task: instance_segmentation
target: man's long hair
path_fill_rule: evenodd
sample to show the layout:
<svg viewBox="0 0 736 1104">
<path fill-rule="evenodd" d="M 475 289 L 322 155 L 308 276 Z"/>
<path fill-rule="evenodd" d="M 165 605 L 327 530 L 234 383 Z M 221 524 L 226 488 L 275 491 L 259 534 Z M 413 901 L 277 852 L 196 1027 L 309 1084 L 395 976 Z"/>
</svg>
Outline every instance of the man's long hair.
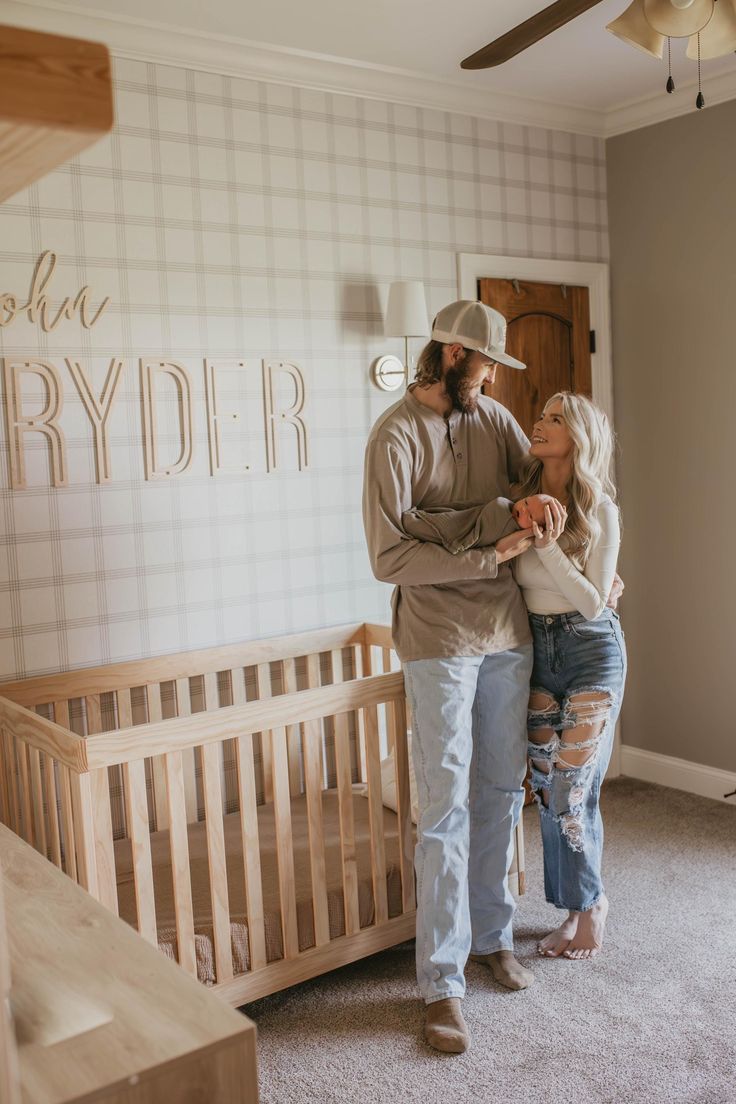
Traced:
<svg viewBox="0 0 736 1104">
<path fill-rule="evenodd" d="M 415 381 L 421 385 L 426 386 L 438 382 L 442 377 L 442 357 L 443 343 L 431 339 L 421 351 L 417 362 L 415 374 Z"/>
</svg>

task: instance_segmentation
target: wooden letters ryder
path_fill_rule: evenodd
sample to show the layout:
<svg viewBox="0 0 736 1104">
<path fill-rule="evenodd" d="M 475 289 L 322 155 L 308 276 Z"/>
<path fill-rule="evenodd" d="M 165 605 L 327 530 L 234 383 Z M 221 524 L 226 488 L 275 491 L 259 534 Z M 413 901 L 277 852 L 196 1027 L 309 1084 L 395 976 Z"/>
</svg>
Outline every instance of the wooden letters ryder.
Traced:
<svg viewBox="0 0 736 1104">
<path fill-rule="evenodd" d="M 27 433 L 41 433 L 48 441 L 52 484 L 56 487 L 68 486 L 65 436 L 59 424 L 64 399 L 62 381 L 57 367 L 49 361 L 37 358 L 25 360 L 8 357 L 2 362 L 6 399 L 5 405 L 12 489 L 26 489 L 24 442 Z M 192 384 L 187 368 L 172 360 L 140 359 L 140 371 L 146 480 L 166 479 L 191 470 L 195 449 Z M 266 471 L 275 471 L 278 466 L 279 425 L 291 425 L 296 433 L 298 467 L 301 472 L 307 465 L 307 430 L 301 415 L 305 400 L 304 382 L 300 369 L 292 363 L 261 360 Z M 112 480 L 108 422 L 122 376 L 123 358 L 112 357 L 100 398 L 95 393 L 80 361 L 64 358 L 94 431 L 97 482 L 104 483 Z M 204 363 L 210 474 L 247 472 L 249 468 L 228 469 L 223 466 L 219 421 L 234 421 L 239 415 L 219 411 L 216 384 L 217 367 L 245 369 L 245 362 L 228 359 L 206 359 Z M 158 446 L 158 427 L 155 382 L 161 373 L 172 377 L 178 391 L 180 415 L 180 453 L 174 462 L 161 462 Z M 45 384 L 46 404 L 41 413 L 23 414 L 22 379 L 29 374 L 38 376 Z M 274 377 L 279 373 L 288 375 L 294 384 L 295 396 L 291 406 L 277 410 L 274 398 Z"/>
</svg>

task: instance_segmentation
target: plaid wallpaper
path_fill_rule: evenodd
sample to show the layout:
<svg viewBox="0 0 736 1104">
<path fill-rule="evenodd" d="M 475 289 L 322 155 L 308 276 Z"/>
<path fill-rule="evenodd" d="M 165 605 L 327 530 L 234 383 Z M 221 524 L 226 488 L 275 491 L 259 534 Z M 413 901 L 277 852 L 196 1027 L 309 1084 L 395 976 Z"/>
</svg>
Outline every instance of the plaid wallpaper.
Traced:
<svg viewBox="0 0 736 1104">
<path fill-rule="evenodd" d="M 0 357 L 52 362 L 63 385 L 64 406 L 58 420 L 67 441 L 68 484 L 52 488 L 47 443 L 37 432 L 26 436 L 27 489 L 12 491 L 5 421 L 0 430 L 0 678 L 5 679 L 312 628 L 342 621 L 387 618 L 389 589 L 372 578 L 363 544 L 360 503 L 363 446 L 371 423 L 394 399 L 369 383 L 369 364 L 381 352 L 403 353 L 401 340 L 382 338 L 381 292 L 395 279 L 422 279 L 432 313 L 456 296 L 456 252 L 499 253 L 598 261 L 607 259 L 604 146 L 600 139 L 119 59 L 115 65 L 118 122 L 112 137 L 0 206 L 0 292 L 27 295 L 34 263 L 47 248 L 59 256 L 48 290 L 52 307 L 88 283 L 93 307 L 108 295 L 112 303 L 92 330 L 65 319 L 49 334 L 23 316 L 0 329 Z M 174 359 L 188 370 L 193 388 L 194 455 L 188 472 L 164 480 L 145 480 L 139 359 Z M 278 469 L 266 471 L 260 361 L 264 359 L 297 363 L 305 381 L 308 467 L 298 471 L 295 433 L 283 426 Z M 109 421 L 111 480 L 97 484 L 93 429 L 65 361 L 79 360 L 99 397 L 113 356 L 123 358 L 122 378 Z M 203 358 L 228 361 L 217 379 L 222 408 L 242 411 L 240 421 L 223 430 L 223 465 L 248 471 L 210 475 Z M 180 408 L 170 376 L 158 382 L 160 454 L 172 464 L 178 453 Z M 42 410 L 46 400 L 40 376 L 23 382 L 23 413 Z M 293 399 L 294 383 L 279 374 L 282 407 Z"/>
</svg>

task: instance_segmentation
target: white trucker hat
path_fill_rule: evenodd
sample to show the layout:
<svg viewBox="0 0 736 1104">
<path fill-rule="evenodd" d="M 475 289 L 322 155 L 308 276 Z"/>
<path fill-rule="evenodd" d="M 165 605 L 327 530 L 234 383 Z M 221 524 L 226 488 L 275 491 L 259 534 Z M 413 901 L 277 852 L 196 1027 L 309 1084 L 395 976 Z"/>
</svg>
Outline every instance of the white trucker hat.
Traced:
<svg viewBox="0 0 736 1104">
<path fill-rule="evenodd" d="M 478 301 L 460 300 L 446 306 L 437 315 L 432 326 L 431 339 L 446 344 L 460 344 L 466 349 L 480 351 L 496 362 L 518 369 L 525 369 L 527 365 L 505 353 L 507 321 L 501 313 Z"/>
</svg>

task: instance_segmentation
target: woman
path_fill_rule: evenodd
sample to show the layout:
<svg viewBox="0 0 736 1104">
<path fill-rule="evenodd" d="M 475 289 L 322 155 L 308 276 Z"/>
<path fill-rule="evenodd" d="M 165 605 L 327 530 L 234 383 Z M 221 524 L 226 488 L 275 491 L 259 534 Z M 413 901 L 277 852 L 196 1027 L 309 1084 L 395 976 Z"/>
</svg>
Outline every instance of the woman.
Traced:
<svg viewBox="0 0 736 1104">
<path fill-rule="evenodd" d="M 553 496 L 544 506 L 546 521 L 544 529 L 533 520 L 534 545 L 516 559 L 515 573 L 528 607 L 534 643 L 534 660 L 528 718 L 532 789 L 540 808 L 546 900 L 569 913 L 561 925 L 542 940 L 538 950 L 545 956 L 592 959 L 602 948 L 608 905 L 601 878 L 603 828 L 599 806 L 600 787 L 609 763 L 625 679 L 625 645 L 617 614 L 606 605 L 614 577 L 620 540 L 619 516 L 609 472 L 614 442 L 606 416 L 585 396 L 562 392 L 551 397 L 534 427 L 531 442 L 531 462 L 518 496 L 522 501 L 538 494 Z"/>
</svg>

